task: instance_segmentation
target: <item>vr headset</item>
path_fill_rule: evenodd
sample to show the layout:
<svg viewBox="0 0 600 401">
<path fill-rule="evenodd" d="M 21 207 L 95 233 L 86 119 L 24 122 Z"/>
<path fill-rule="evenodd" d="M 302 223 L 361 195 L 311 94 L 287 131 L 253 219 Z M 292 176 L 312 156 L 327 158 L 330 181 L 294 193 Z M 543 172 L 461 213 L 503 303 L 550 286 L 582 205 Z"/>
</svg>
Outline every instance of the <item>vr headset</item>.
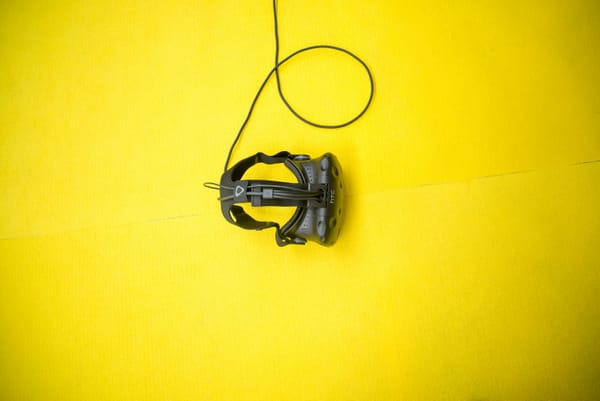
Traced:
<svg viewBox="0 0 600 401">
<path fill-rule="evenodd" d="M 312 159 L 309 155 L 291 153 L 283 151 L 271 156 L 259 153 L 242 160 L 224 172 L 219 183 L 205 183 L 207 187 L 220 190 L 221 211 L 227 221 L 244 229 L 259 230 L 274 227 L 276 241 L 279 246 L 285 246 L 291 244 L 304 244 L 309 240 L 325 246 L 331 246 L 336 242 L 342 225 L 344 197 L 341 166 L 333 154 L 327 153 L 318 158 Z M 272 164 L 283 163 L 297 178 L 297 183 L 262 180 L 242 180 L 246 171 L 257 163 Z M 295 213 L 283 226 L 271 221 L 258 221 L 251 217 L 239 204 L 250 203 L 253 207 L 270 206 L 296 207 Z"/>
</svg>

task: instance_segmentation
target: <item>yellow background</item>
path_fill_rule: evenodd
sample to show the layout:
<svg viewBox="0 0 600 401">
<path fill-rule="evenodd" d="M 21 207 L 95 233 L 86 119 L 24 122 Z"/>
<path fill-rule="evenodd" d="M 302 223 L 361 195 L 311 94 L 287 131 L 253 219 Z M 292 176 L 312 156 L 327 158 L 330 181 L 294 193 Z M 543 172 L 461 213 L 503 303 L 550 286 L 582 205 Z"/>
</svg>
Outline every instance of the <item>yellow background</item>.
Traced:
<svg viewBox="0 0 600 401">
<path fill-rule="evenodd" d="M 241 230 L 223 221 L 215 194 L 200 183 L 219 178 L 225 154 L 274 55 L 270 1 L 93 1 L 3 1 L 0 5 L 0 394 L 1 400 L 591 400 L 600 398 L 600 162 L 600 7 L 597 1 L 279 1 L 282 55 L 318 42 L 344 46 L 366 59 L 376 79 L 376 94 L 371 110 L 356 124 L 338 131 L 322 131 L 301 123 L 285 110 L 270 82 L 233 160 L 257 152 L 336 153 L 344 169 L 348 199 L 345 225 L 337 245 L 276 248 L 272 230 L 257 233 Z M 334 122 L 351 116 L 363 103 L 368 92 L 364 72 L 347 58 L 325 50 L 304 54 L 281 70 L 285 91 L 298 110 L 319 121 Z"/>
</svg>

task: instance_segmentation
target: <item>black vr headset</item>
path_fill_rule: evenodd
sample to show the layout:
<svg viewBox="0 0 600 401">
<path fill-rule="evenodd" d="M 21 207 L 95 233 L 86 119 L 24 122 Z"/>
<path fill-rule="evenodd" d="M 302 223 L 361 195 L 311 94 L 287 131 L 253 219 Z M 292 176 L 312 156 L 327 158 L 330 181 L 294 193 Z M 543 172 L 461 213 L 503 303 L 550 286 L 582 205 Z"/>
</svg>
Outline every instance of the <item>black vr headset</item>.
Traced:
<svg viewBox="0 0 600 401">
<path fill-rule="evenodd" d="M 307 155 L 294 155 L 284 151 L 271 156 L 259 153 L 242 160 L 222 174 L 220 184 L 212 183 L 204 184 L 210 188 L 219 189 L 222 214 L 227 221 L 242 228 L 252 230 L 261 230 L 272 227 L 276 229 L 276 240 L 279 247 L 291 244 L 304 244 L 309 240 L 327 246 L 333 245 L 337 240 L 342 223 L 344 198 L 341 166 L 334 154 L 328 153 L 313 160 Z M 298 182 L 294 183 L 262 180 L 242 180 L 243 176 L 248 169 L 258 163 L 273 164 L 282 163 L 293 173 Z M 255 220 L 238 204 L 249 203 L 254 207 L 273 206 L 296 207 L 296 211 L 288 222 L 281 226 L 277 222 Z"/>
</svg>

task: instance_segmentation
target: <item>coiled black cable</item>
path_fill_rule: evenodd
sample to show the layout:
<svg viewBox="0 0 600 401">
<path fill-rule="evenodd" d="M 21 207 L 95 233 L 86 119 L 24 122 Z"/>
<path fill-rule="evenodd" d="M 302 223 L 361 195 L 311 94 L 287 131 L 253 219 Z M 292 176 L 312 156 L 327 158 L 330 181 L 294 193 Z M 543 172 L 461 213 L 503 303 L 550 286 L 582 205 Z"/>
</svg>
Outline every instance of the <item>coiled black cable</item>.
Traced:
<svg viewBox="0 0 600 401">
<path fill-rule="evenodd" d="M 363 60 L 353 53 L 343 48 L 331 45 L 316 45 L 305 47 L 295 51 L 280 61 L 279 60 L 279 40 L 277 10 L 276 0 L 273 0 L 274 31 L 275 39 L 275 59 L 274 66 L 267 75 L 260 86 L 252 102 L 249 110 L 229 150 L 224 167 L 224 171 L 227 171 L 234 149 L 241 137 L 242 133 L 246 126 L 251 116 L 257 101 L 262 91 L 273 74 L 275 73 L 278 92 L 281 99 L 290 112 L 299 119 L 305 123 L 315 127 L 329 129 L 341 128 L 350 125 L 364 115 L 371 103 L 374 95 L 374 83 L 372 74 L 368 66 Z M 349 120 L 341 123 L 328 125 L 311 121 L 298 113 L 291 105 L 283 93 L 279 73 L 279 67 L 300 53 L 316 49 L 328 49 L 344 53 L 354 59 L 362 65 L 368 74 L 370 89 L 369 98 L 363 109 L 355 116 Z"/>
</svg>

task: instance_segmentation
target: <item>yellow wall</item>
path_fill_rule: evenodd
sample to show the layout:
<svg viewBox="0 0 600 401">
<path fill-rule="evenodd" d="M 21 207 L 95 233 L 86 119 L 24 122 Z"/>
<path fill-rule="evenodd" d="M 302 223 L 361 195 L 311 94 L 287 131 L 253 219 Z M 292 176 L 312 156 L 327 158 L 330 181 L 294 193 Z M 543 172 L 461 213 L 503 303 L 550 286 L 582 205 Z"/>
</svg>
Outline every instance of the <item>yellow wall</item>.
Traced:
<svg viewBox="0 0 600 401">
<path fill-rule="evenodd" d="M 346 222 L 337 245 L 276 248 L 272 231 L 246 232 L 224 222 L 215 195 L 200 183 L 219 178 L 226 151 L 274 57 L 270 1 L 95 1 L 27 2 L 5 1 L 0 4 L 0 400 L 163 400 L 594 400 L 600 395 L 600 189 L 600 7 L 597 1 L 279 1 L 282 55 L 319 41 L 347 47 L 368 61 L 376 79 L 376 97 L 365 118 L 342 131 L 321 131 L 298 122 L 284 108 L 270 83 L 236 153 L 236 159 L 257 151 L 334 152 L 343 165 L 348 191 Z M 345 57 L 318 50 L 281 69 L 286 92 L 301 112 L 328 123 L 351 115 L 368 94 L 363 72 Z"/>
</svg>

